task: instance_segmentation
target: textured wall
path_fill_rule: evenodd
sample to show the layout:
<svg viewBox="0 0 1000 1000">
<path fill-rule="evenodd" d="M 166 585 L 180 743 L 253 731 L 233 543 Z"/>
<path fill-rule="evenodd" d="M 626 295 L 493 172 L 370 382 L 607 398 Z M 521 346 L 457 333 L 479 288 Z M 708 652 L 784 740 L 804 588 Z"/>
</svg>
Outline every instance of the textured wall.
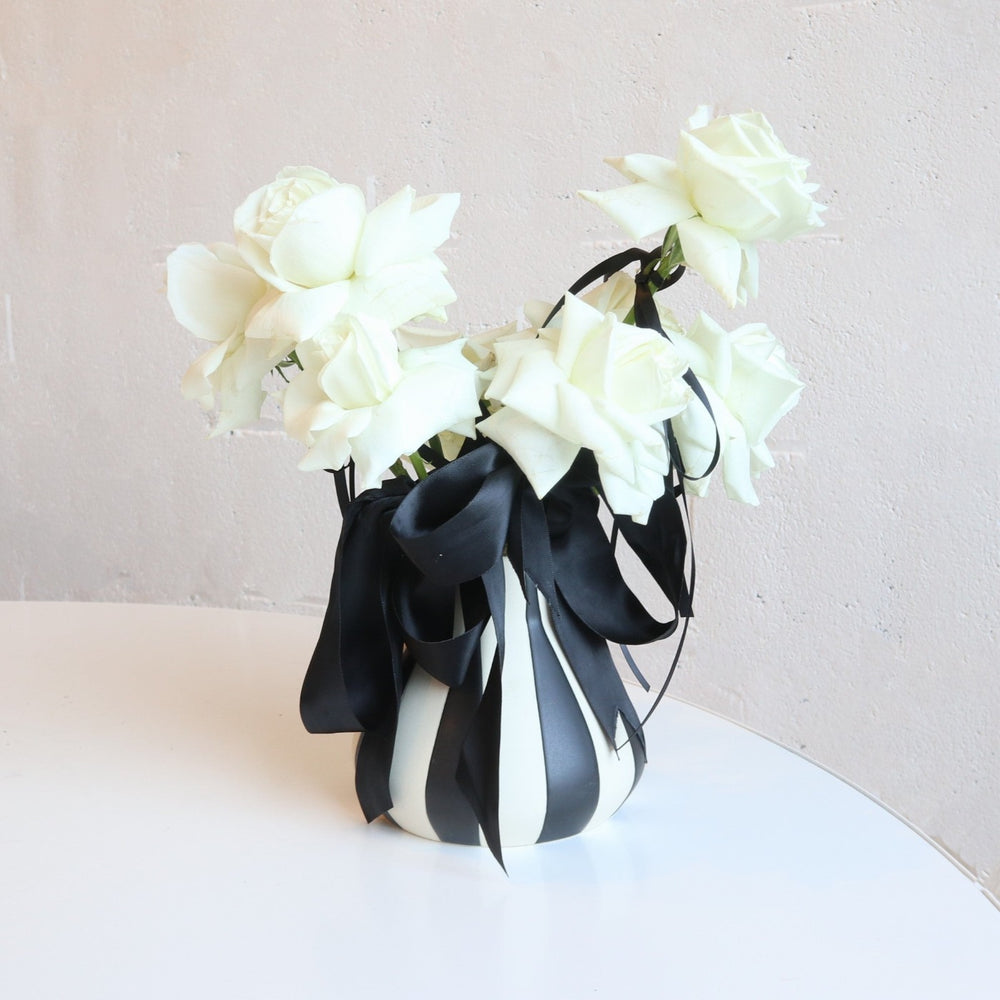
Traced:
<svg viewBox="0 0 1000 1000">
<path fill-rule="evenodd" d="M 338 527 L 329 476 L 297 473 L 298 446 L 283 439 L 273 415 L 257 429 L 206 442 L 207 418 L 178 395 L 178 379 L 198 348 L 173 322 L 161 292 L 163 258 L 179 241 L 229 239 L 232 208 L 284 164 L 312 163 L 383 198 L 402 185 L 464 193 L 454 239 L 443 252 L 460 298 L 450 317 L 463 330 L 501 324 L 529 297 L 552 297 L 620 239 L 601 214 L 571 192 L 615 183 L 604 154 L 673 151 L 677 130 L 698 103 L 765 110 L 790 148 L 810 158 L 830 209 L 821 235 L 763 251 L 761 296 L 739 318 L 767 320 L 810 385 L 798 409 L 778 428 L 778 469 L 762 482 L 762 507 L 747 510 L 716 496 L 698 504 L 699 618 L 675 690 L 811 756 L 882 799 L 937 841 L 995 893 L 1000 887 L 1000 686 L 997 682 L 998 448 L 998 104 L 1000 5 L 986 0 L 819 2 L 533 2 L 233 0 L 6 0 L 0 13 L 0 327 L 0 598 L 145 601 L 322 612 Z M 683 317 L 703 303 L 722 321 L 726 311 L 692 279 L 677 286 L 674 307 Z M 644 650 L 643 663 L 655 673 L 663 653 Z"/>
</svg>

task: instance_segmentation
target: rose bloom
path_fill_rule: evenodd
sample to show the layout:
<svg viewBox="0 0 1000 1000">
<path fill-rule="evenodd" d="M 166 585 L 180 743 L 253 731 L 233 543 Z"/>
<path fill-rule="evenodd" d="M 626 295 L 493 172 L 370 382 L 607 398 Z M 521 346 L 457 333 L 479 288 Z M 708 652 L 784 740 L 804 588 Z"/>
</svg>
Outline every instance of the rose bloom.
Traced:
<svg viewBox="0 0 1000 1000">
<path fill-rule="evenodd" d="M 625 187 L 603 192 L 581 191 L 582 195 L 599 206 L 636 240 L 675 225 L 686 264 L 703 276 L 732 306 L 757 294 L 758 270 L 756 244 L 763 240 L 783 241 L 822 225 L 819 213 L 824 209 L 811 198 L 818 185 L 806 181 L 807 161 L 788 152 L 763 114 L 754 112 L 709 119 L 708 109 L 703 107 L 689 121 L 689 131 L 681 131 L 677 162 L 644 153 L 606 160 L 631 182 Z"/>
<path fill-rule="evenodd" d="M 682 378 L 687 366 L 668 341 L 655 332 L 620 322 L 614 314 L 604 314 L 573 295 L 567 295 L 558 330 L 543 329 L 535 339 L 502 339 L 495 343 L 497 366 L 486 396 L 502 405 L 479 425 L 479 432 L 507 450 L 541 498 L 566 474 L 581 448 L 591 449 L 596 456 L 602 487 L 612 510 L 645 524 L 653 501 L 663 494 L 670 463 L 662 422 L 684 409 L 692 395 Z"/>
<path fill-rule="evenodd" d="M 687 476 L 697 477 L 707 468 L 715 451 L 717 427 L 721 448 L 719 468 L 729 498 L 756 505 L 759 501 L 752 482 L 765 469 L 775 466 L 765 440 L 778 421 L 797 403 L 804 385 L 786 359 L 784 350 L 764 323 L 748 324 L 728 332 L 703 312 L 685 333 L 666 311 L 661 315 L 675 348 L 701 382 L 712 410 L 712 417 L 697 399 L 671 421 Z M 688 491 L 700 496 L 706 493 L 710 476 L 687 480 Z"/>
<path fill-rule="evenodd" d="M 309 167 L 287 167 L 270 183 L 253 192 L 233 214 L 237 249 L 253 269 L 274 289 L 268 307 L 248 330 L 248 337 L 274 337 L 275 331 L 296 341 L 308 338 L 316 329 L 332 321 L 340 311 L 379 317 L 394 328 L 423 315 L 444 319 L 443 307 L 455 300 L 456 295 L 444 276 L 445 266 L 433 252 L 449 237 L 449 228 L 460 199 L 457 193 L 416 198 L 412 188 L 406 187 L 368 213 L 362 191 L 354 185 L 339 183 L 320 169 Z"/>
<path fill-rule="evenodd" d="M 370 317 L 343 317 L 296 351 L 303 368 L 287 388 L 282 402 L 286 431 L 310 449 L 298 466 L 305 470 L 342 468 L 352 457 L 356 463 L 356 487 L 359 492 L 378 486 L 384 473 L 402 456 L 411 454 L 436 435 L 447 430 L 474 437 L 479 407 L 474 365 L 462 356 L 462 341 L 456 340 L 427 347 L 400 350 L 392 330 L 383 321 Z"/>
</svg>

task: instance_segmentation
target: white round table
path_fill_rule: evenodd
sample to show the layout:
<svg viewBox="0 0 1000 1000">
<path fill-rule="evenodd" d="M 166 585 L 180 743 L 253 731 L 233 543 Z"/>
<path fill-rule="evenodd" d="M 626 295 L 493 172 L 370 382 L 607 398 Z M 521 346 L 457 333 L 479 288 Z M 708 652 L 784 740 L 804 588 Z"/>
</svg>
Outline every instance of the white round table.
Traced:
<svg viewBox="0 0 1000 1000">
<path fill-rule="evenodd" d="M 649 725 L 650 764 L 634 795 L 609 823 L 576 839 L 506 852 L 507 877 L 485 850 L 425 842 L 381 822 L 366 827 L 352 794 L 352 736 L 308 736 L 297 719 L 298 690 L 320 620 L 254 612 L 131 605 L 0 603 L 0 994 L 3 998 L 282 1000 L 322 998 L 591 998 L 879 998 L 991 998 L 999 996 L 1000 914 L 945 857 L 882 807 L 835 777 L 766 740 L 691 706 L 667 698 Z"/>
</svg>

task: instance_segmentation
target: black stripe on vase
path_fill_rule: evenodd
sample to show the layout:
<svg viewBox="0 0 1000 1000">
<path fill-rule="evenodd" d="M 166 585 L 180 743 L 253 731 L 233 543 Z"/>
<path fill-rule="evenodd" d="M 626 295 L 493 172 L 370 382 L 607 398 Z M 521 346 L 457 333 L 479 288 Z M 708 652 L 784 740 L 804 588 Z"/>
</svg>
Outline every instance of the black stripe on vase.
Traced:
<svg viewBox="0 0 1000 1000">
<path fill-rule="evenodd" d="M 477 654 L 462 684 L 449 690 L 441 716 L 427 774 L 425 789 L 425 805 L 428 819 L 437 837 L 443 842 L 468 845 L 480 845 L 479 824 L 474 811 L 459 787 L 456 777 L 463 745 L 481 699 L 482 687 L 482 666 Z"/>
<path fill-rule="evenodd" d="M 544 630 L 538 592 L 529 579 L 526 588 L 527 620 L 533 663 L 542 739 L 547 792 L 547 804 L 545 820 L 537 842 L 556 840 L 577 834 L 588 825 L 597 807 L 600 793 L 600 778 L 596 754 L 588 727 L 574 693 Z"/>
</svg>

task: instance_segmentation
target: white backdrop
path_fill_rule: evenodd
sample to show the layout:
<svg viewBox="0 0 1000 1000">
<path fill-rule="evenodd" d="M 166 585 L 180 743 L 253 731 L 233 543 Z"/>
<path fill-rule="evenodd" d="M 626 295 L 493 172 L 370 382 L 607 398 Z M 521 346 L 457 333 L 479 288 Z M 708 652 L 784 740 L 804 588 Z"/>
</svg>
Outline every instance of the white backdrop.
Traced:
<svg viewBox="0 0 1000 1000">
<path fill-rule="evenodd" d="M 762 482 L 757 510 L 709 497 L 695 511 L 699 578 L 696 627 L 673 692 L 753 727 L 834 769 L 900 811 L 994 892 L 1000 889 L 1000 691 L 995 644 L 998 588 L 998 289 L 1000 5 L 990 0 L 815 2 L 522 2 L 269 0 L 6 0 L 0 13 L 0 324 L 0 598 L 187 603 L 322 613 L 339 524 L 329 476 L 295 471 L 300 446 L 283 439 L 273 413 L 257 428 L 206 442 L 209 420 L 178 394 L 179 377 L 200 349 L 172 320 L 162 292 L 164 256 L 179 242 L 231 239 L 231 210 L 285 164 L 311 163 L 382 198 L 409 182 L 421 192 L 462 191 L 454 238 L 442 252 L 459 297 L 450 321 L 468 331 L 505 323 L 527 298 L 556 298 L 575 276 L 622 244 L 611 223 L 572 192 L 617 183 L 601 157 L 639 151 L 672 155 L 678 130 L 699 102 L 723 112 L 763 109 L 791 149 L 809 158 L 829 209 L 820 235 L 763 250 L 761 297 L 733 318 L 691 278 L 675 288 L 674 309 L 687 320 L 702 302 L 729 323 L 766 320 L 809 385 L 798 408 L 778 429 L 778 469 Z M 640 662 L 655 675 L 661 655 L 645 649 Z"/>
</svg>

